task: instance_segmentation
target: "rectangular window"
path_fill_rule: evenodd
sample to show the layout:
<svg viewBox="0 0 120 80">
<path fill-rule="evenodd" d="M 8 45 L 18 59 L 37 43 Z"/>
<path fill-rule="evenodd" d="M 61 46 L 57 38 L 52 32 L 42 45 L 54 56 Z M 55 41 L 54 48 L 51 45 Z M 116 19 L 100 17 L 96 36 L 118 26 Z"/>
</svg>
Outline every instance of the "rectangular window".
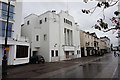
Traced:
<svg viewBox="0 0 120 80">
<path fill-rule="evenodd" d="M 64 17 L 64 23 L 66 23 L 66 19 Z"/>
<path fill-rule="evenodd" d="M 47 18 L 45 18 L 45 22 L 47 22 Z"/>
<path fill-rule="evenodd" d="M 40 24 L 42 24 L 42 20 L 40 20 Z"/>
<path fill-rule="evenodd" d="M 30 23 L 30 21 L 27 21 L 27 25 L 31 24 Z"/>
<path fill-rule="evenodd" d="M 14 6 L 10 5 L 10 11 L 9 15 L 11 20 L 13 20 L 14 14 Z"/>
<path fill-rule="evenodd" d="M 65 46 L 67 44 L 66 41 L 66 28 L 64 28 L 64 34 Z"/>
<path fill-rule="evenodd" d="M 51 50 L 51 56 L 54 57 L 54 50 Z"/>
<path fill-rule="evenodd" d="M 74 55 L 74 53 L 71 54 Z"/>
<path fill-rule="evenodd" d="M 77 50 L 77 54 L 80 54 L 80 50 Z"/>
<path fill-rule="evenodd" d="M 39 41 L 39 35 L 36 35 L 36 41 Z"/>
<path fill-rule="evenodd" d="M 72 27 L 72 22 L 70 20 L 70 24 Z"/>
<path fill-rule="evenodd" d="M 28 57 L 28 46 L 22 46 L 18 45 L 16 51 L 17 49 L 16 54 L 16 58 L 23 58 Z"/>
<path fill-rule="evenodd" d="M 11 37 L 12 31 L 12 23 L 8 23 L 8 37 Z"/>
<path fill-rule="evenodd" d="M 58 50 L 56 50 L 56 56 L 58 56 Z"/>
<path fill-rule="evenodd" d="M 2 13 L 1 17 L 7 19 L 7 14 L 8 10 L 7 12 L 8 6 L 6 3 L 2 2 Z M 9 14 L 9 19 L 12 20 L 14 19 L 14 6 L 12 5 L 10 5 Z"/>
<path fill-rule="evenodd" d="M 6 3 L 2 3 L 2 16 L 3 18 L 7 18 L 7 4 Z"/>
<path fill-rule="evenodd" d="M 0 36 L 5 37 L 5 36 L 6 32 L 5 34 L 6 28 L 6 22 L 1 21 L 3 22 L 1 22 L 0 20 L 0 26 L 1 24 L 0 29 Z M 8 37 L 11 37 L 12 33 L 12 23 L 8 23 Z"/>
<path fill-rule="evenodd" d="M 47 38 L 47 34 L 44 34 L 44 39 L 46 42 Z"/>
</svg>

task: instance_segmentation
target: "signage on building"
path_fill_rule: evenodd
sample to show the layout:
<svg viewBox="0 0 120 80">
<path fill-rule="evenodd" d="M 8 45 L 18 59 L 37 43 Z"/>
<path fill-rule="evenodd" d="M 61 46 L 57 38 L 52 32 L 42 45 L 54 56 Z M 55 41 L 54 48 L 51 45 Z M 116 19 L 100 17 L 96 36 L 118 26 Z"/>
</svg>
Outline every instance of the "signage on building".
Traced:
<svg viewBox="0 0 120 80">
<path fill-rule="evenodd" d="M 4 50 L 9 50 L 9 48 L 7 47 L 5 48 L 2 49 Z"/>
</svg>

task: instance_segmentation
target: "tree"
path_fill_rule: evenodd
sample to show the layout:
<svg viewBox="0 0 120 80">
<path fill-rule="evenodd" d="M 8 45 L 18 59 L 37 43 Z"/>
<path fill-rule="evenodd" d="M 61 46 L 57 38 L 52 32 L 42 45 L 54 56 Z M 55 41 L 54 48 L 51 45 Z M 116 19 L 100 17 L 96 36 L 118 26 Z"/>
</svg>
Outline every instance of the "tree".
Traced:
<svg viewBox="0 0 120 80">
<path fill-rule="evenodd" d="M 115 27 L 111 28 L 108 26 L 108 23 L 104 22 L 105 18 L 106 18 L 104 14 L 104 10 L 111 7 L 115 5 L 120 1 L 118 0 L 114 1 L 116 0 L 97 0 L 98 2 L 95 7 L 92 8 L 87 10 L 88 9 L 82 9 L 81 11 L 86 14 L 93 14 L 96 9 L 98 8 L 102 8 L 103 16 L 103 18 L 99 18 L 101 19 L 97 20 L 97 24 L 93 25 L 92 27 L 101 31 L 106 32 L 110 31 L 111 30 L 116 30 L 120 29 L 120 16 L 119 18 L 120 11 L 116 11 L 114 12 L 115 16 L 116 17 L 113 17 L 110 19 L 113 25 L 111 25 Z M 89 2 L 87 1 L 89 0 L 84 0 L 85 3 Z"/>
</svg>

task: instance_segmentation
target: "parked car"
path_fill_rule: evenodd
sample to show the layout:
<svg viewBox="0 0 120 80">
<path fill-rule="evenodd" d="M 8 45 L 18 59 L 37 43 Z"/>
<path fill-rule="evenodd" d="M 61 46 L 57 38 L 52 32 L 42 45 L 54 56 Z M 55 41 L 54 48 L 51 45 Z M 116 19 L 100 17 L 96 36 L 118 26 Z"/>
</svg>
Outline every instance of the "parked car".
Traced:
<svg viewBox="0 0 120 80">
<path fill-rule="evenodd" d="M 43 63 L 44 65 L 45 61 L 45 60 L 43 56 L 39 55 L 34 55 L 36 56 L 32 56 L 30 60 L 30 63 Z"/>
</svg>

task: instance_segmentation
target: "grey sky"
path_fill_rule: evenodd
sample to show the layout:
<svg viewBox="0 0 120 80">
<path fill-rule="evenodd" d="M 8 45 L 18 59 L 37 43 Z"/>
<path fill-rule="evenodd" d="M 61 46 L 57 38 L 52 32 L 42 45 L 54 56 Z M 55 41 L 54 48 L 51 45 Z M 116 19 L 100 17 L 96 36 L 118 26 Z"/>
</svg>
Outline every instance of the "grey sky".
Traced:
<svg viewBox="0 0 120 80">
<path fill-rule="evenodd" d="M 105 33 L 102 32 L 94 29 L 90 27 L 92 27 L 96 22 L 96 20 L 97 20 L 104 15 L 102 15 L 102 10 L 99 8 L 97 8 L 95 12 L 93 13 L 95 14 L 89 15 L 83 14 L 81 11 L 81 9 L 89 9 L 95 6 L 96 4 L 96 2 L 90 2 L 86 4 L 87 3 L 79 2 L 68 2 L 70 3 L 62 2 L 23 2 L 23 18 L 32 13 L 39 15 L 49 10 L 51 11 L 52 10 L 56 10 L 58 14 L 61 10 L 68 10 L 70 15 L 72 15 L 73 16 L 75 21 L 80 25 L 80 29 L 91 32 L 96 32 L 99 38 L 100 37 L 107 36 L 111 39 L 111 43 L 114 43 L 112 44 L 117 45 L 118 43 L 117 39 L 115 37 L 117 34 L 117 32 L 113 34 L 111 33 L 114 31 L 112 31 Z M 117 5 L 115 6 L 105 10 L 106 19 L 105 21 L 110 24 L 109 27 L 110 25 L 111 27 L 111 23 L 109 19 L 115 14 L 112 13 L 118 9 L 118 6 Z"/>
</svg>

